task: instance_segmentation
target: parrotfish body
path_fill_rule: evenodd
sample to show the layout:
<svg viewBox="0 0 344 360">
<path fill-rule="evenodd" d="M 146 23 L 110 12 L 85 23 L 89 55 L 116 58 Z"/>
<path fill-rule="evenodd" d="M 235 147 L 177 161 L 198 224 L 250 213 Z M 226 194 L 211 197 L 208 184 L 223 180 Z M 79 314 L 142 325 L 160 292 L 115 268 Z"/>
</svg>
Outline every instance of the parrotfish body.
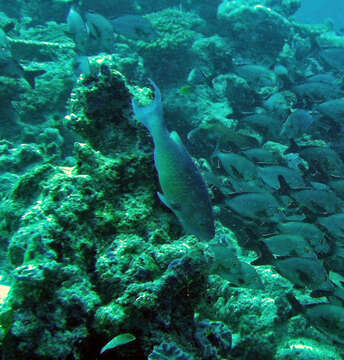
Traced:
<svg viewBox="0 0 344 360">
<path fill-rule="evenodd" d="M 169 132 L 165 126 L 163 118 L 163 110 L 160 91 L 153 81 L 149 80 L 154 88 L 155 92 L 155 97 L 153 102 L 149 106 L 143 107 L 139 107 L 133 99 L 132 103 L 134 112 L 136 116 L 149 130 L 153 138 L 155 147 L 154 152 L 154 160 L 163 194 L 158 193 L 160 200 L 173 211 L 178 218 L 186 232 L 193 234 L 202 240 L 210 240 L 214 235 L 214 219 L 210 199 L 206 185 L 197 167 L 176 132 Z"/>
</svg>

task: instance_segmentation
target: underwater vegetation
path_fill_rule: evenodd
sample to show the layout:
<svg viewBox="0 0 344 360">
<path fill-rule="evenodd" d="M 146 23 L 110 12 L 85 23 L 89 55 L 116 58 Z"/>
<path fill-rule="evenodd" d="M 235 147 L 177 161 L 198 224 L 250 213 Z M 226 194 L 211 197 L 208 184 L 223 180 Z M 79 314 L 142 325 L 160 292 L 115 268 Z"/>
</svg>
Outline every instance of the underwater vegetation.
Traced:
<svg viewBox="0 0 344 360">
<path fill-rule="evenodd" d="M 5 360 L 82 360 L 91 359 L 142 360 L 189 359 L 200 360 L 339 360 L 344 358 L 344 147 L 343 139 L 344 103 L 344 36 L 329 23 L 308 25 L 294 19 L 300 0 L 187 0 L 85 1 L 54 0 L 49 2 L 16 0 L 10 3 L 0 0 L 0 178 L 0 359 Z"/>
</svg>

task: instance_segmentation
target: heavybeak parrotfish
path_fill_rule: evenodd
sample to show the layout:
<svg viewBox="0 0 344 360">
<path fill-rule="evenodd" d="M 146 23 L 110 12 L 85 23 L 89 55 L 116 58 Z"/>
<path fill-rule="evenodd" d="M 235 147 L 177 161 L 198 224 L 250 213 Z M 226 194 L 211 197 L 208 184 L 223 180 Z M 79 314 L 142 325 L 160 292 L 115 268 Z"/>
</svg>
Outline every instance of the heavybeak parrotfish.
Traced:
<svg viewBox="0 0 344 360">
<path fill-rule="evenodd" d="M 160 200 L 173 211 L 178 218 L 186 232 L 194 235 L 202 240 L 210 240 L 215 234 L 213 212 L 207 187 L 197 167 L 176 132 L 169 132 L 164 124 L 163 113 L 163 109 L 160 90 L 151 79 L 150 81 L 155 91 L 155 97 L 153 101 L 149 106 L 141 107 L 132 99 L 132 104 L 135 115 L 148 129 L 152 135 L 155 147 L 154 152 L 154 156 L 155 166 L 157 170 L 160 184 L 163 194 L 158 193 Z"/>
</svg>

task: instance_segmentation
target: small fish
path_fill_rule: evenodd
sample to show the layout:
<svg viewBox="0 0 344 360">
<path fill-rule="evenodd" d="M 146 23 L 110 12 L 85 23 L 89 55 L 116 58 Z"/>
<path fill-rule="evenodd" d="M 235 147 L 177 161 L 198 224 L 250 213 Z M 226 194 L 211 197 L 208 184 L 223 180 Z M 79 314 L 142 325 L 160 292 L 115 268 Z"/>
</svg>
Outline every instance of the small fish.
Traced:
<svg viewBox="0 0 344 360">
<path fill-rule="evenodd" d="M 163 108 L 160 91 L 153 81 L 149 80 L 155 91 L 155 97 L 151 105 L 144 107 L 139 107 L 133 99 L 132 104 L 135 116 L 146 126 L 152 135 L 155 147 L 154 152 L 154 160 L 163 194 L 158 193 L 160 200 L 175 213 L 186 232 L 193 234 L 202 240 L 208 240 L 212 239 L 215 233 L 213 212 L 207 187 L 197 167 L 176 132 L 169 132 L 165 126 L 163 115 Z"/>
<path fill-rule="evenodd" d="M 80 13 L 74 3 L 70 8 L 67 17 L 66 21 L 68 29 L 68 32 L 72 37 L 75 43 L 77 53 L 85 55 L 87 51 L 89 38 L 88 31 L 85 23 Z"/>
<path fill-rule="evenodd" d="M 136 338 L 136 337 L 130 333 L 124 333 L 116 336 L 112 339 L 101 349 L 100 354 L 104 353 L 106 351 L 111 350 L 119 346 L 124 345 L 137 339 Z"/>
<path fill-rule="evenodd" d="M 152 40 L 156 40 L 159 36 L 148 19 L 139 15 L 123 15 L 111 21 L 113 29 L 116 33 L 135 40 L 145 40 L 147 41 Z"/>
<path fill-rule="evenodd" d="M 239 287 L 255 289 L 263 289 L 264 287 L 262 282 L 254 267 L 247 263 L 239 260 L 236 255 L 234 249 L 231 248 L 222 244 L 210 244 L 210 247 L 214 253 L 215 260 L 213 265 L 212 272 L 220 276 L 224 279 L 229 281 L 231 284 Z"/>
<path fill-rule="evenodd" d="M 25 70 L 16 59 L 14 59 L 11 52 L 9 40 L 8 40 L 6 35 L 3 30 L 0 29 L 0 76 L 3 76 L 17 79 L 20 78 L 24 78 L 28 83 L 33 90 L 35 87 L 35 78 L 45 73 L 45 70 L 32 70 L 34 71 Z"/>
</svg>

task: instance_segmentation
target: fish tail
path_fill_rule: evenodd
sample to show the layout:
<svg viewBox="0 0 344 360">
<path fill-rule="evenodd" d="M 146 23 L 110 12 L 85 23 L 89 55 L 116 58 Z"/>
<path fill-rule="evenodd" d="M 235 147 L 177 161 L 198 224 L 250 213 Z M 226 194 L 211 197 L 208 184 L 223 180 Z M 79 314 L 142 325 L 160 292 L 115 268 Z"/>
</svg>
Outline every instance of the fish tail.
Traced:
<svg viewBox="0 0 344 360">
<path fill-rule="evenodd" d="M 35 89 L 35 79 L 36 77 L 41 75 L 45 73 L 47 71 L 43 70 L 32 70 L 34 71 L 25 70 L 23 74 L 23 75 L 25 79 L 29 84 L 32 89 Z"/>
<path fill-rule="evenodd" d="M 154 99 L 152 103 L 148 106 L 140 107 L 133 99 L 132 104 L 133 110 L 135 115 L 141 123 L 142 122 L 152 133 L 152 128 L 162 124 L 163 120 L 163 108 L 162 104 L 161 93 L 159 89 L 155 83 L 150 79 L 148 79 L 154 89 L 155 93 Z M 161 124 L 156 124 L 158 120 Z"/>
</svg>

